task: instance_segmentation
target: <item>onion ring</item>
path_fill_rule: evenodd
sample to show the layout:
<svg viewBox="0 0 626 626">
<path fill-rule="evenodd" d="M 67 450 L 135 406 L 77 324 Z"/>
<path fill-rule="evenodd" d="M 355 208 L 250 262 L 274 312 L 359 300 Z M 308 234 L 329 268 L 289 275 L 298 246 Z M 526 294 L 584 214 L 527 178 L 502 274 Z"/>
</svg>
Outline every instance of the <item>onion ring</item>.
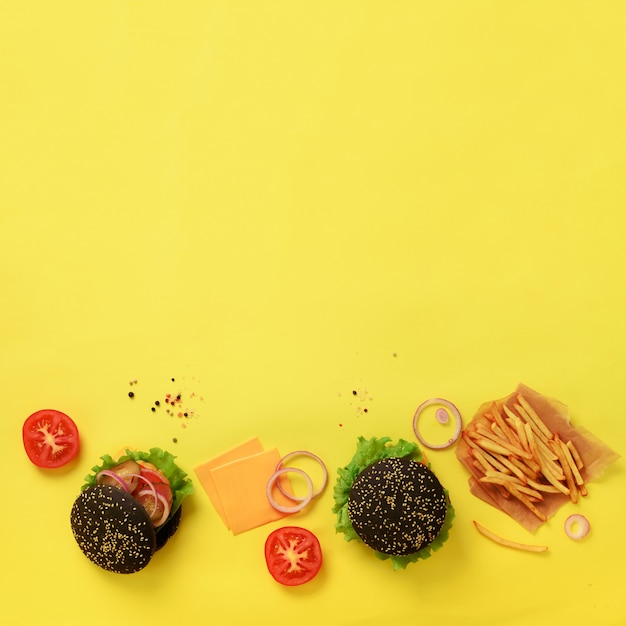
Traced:
<svg viewBox="0 0 626 626">
<path fill-rule="evenodd" d="M 313 484 L 311 478 L 303 471 L 297 468 L 287 467 L 276 470 L 268 480 L 266 490 L 267 498 L 271 506 L 280 512 L 285 513 L 295 513 L 300 511 L 309 504 L 313 496 Z M 306 481 L 309 488 L 309 491 L 306 497 L 298 502 L 300 503 L 295 506 L 291 507 L 283 506 L 277 503 L 272 494 L 272 489 L 278 478 L 282 475 L 289 472 L 296 473 L 302 476 Z"/>
<path fill-rule="evenodd" d="M 418 440 L 426 447 L 432 449 L 439 450 L 448 448 L 454 444 L 459 438 L 462 430 L 462 418 L 459 411 L 455 405 L 451 402 L 442 398 L 431 398 L 421 403 L 416 410 L 413 421 L 413 430 Z M 456 427 L 453 436 L 447 441 L 442 444 L 433 444 L 425 440 L 419 431 L 418 425 L 419 419 L 424 409 L 435 404 L 439 404 L 447 407 L 454 417 L 456 422 Z"/>
<path fill-rule="evenodd" d="M 156 528 L 162 525 L 167 519 L 169 515 L 171 507 L 169 503 L 165 497 L 161 494 L 155 491 L 157 499 L 155 502 L 155 513 L 159 501 L 163 502 L 164 508 L 161 518 L 157 521 L 152 520 L 153 524 Z M 137 493 L 137 496 L 140 497 L 146 495 L 154 495 L 150 489 L 145 489 Z"/>
<path fill-rule="evenodd" d="M 316 455 L 310 452 L 303 450 L 297 450 L 299 451 L 294 451 L 284 456 L 279 462 L 276 467 L 278 471 L 284 464 L 286 460 L 295 456 L 306 456 L 318 462 L 322 469 L 323 474 L 321 486 L 311 494 L 311 499 L 321 494 L 327 484 L 328 478 L 328 472 L 326 467 L 322 460 Z M 305 499 L 286 492 L 280 483 L 279 480 L 276 485 L 280 492 L 286 497 L 297 502 L 301 502 Z"/>
<path fill-rule="evenodd" d="M 565 520 L 564 525 L 565 532 L 570 539 L 576 540 L 580 540 L 587 536 L 590 530 L 590 523 L 583 515 L 577 514 L 572 514 Z"/>
</svg>

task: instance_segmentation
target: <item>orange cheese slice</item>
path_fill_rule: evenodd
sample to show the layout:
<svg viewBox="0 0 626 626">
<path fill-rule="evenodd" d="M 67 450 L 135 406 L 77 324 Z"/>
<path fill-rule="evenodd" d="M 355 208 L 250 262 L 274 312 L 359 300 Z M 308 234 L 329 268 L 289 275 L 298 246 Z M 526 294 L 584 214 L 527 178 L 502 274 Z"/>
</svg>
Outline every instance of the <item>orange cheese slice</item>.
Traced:
<svg viewBox="0 0 626 626">
<path fill-rule="evenodd" d="M 218 467 L 229 463 L 258 453 L 263 451 L 262 445 L 258 438 L 252 438 L 194 468 L 194 471 L 197 476 L 200 483 L 209 497 L 215 509 L 220 516 L 227 528 L 231 528 L 229 520 L 224 508 L 218 487 L 215 482 L 212 474 L 212 470 Z"/>
<path fill-rule="evenodd" d="M 221 501 L 230 528 L 234 535 L 286 517 L 290 514 L 278 511 L 268 502 L 266 487 L 281 458 L 277 449 L 273 448 L 222 465 L 211 470 L 211 475 Z M 272 493 L 277 502 L 285 506 L 294 506 L 294 502 L 283 496 L 277 489 Z M 280 483 L 286 491 L 290 488 L 287 480 Z"/>
</svg>

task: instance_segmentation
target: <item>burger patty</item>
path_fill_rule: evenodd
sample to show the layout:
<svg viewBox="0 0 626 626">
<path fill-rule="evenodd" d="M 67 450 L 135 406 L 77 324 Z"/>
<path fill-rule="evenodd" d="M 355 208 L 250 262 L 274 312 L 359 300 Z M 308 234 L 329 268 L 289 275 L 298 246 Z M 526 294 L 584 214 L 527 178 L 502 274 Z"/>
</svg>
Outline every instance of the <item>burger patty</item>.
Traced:
<svg viewBox="0 0 626 626">
<path fill-rule="evenodd" d="M 400 556 L 411 554 L 429 545 L 439 535 L 445 519 L 448 503 L 448 498 L 441 484 L 432 471 L 422 464 L 406 458 L 389 458 L 375 462 L 360 473 L 354 481 L 348 498 L 348 515 L 355 531 L 365 544 L 371 548 L 387 555 Z"/>
</svg>

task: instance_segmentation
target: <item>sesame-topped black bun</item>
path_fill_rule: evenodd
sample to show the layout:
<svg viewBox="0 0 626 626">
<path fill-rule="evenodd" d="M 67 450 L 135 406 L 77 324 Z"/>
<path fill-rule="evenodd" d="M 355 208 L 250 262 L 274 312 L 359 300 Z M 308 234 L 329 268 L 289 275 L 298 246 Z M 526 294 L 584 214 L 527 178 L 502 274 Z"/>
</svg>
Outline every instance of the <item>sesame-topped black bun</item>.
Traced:
<svg viewBox="0 0 626 626">
<path fill-rule="evenodd" d="M 394 570 L 406 568 L 410 564 L 429 558 L 446 543 L 456 514 L 447 490 L 440 483 L 416 443 L 400 439 L 395 443 L 388 437 L 359 437 L 354 455 L 348 464 L 337 469 L 337 481 L 333 490 L 334 502 L 333 512 L 338 516 L 334 529 L 344 535 L 345 540 L 365 544 L 377 558 L 390 561 Z"/>
<path fill-rule="evenodd" d="M 75 538 L 81 550 L 93 563 L 106 570 L 117 573 L 133 573 L 142 569 L 149 563 L 157 548 L 156 532 L 144 507 L 132 496 L 121 489 L 110 485 L 96 485 L 87 489 L 80 494 L 72 506 L 70 517 L 71 527 Z"/>
<path fill-rule="evenodd" d="M 407 458 L 385 458 L 374 463 L 361 472 L 353 482 L 348 501 L 348 515 L 355 531 L 367 546 L 384 554 L 402 556 L 414 553 L 427 546 L 437 538 L 443 526 L 447 510 L 447 496 L 440 482 L 431 470 L 423 464 Z"/>
<path fill-rule="evenodd" d="M 93 563 L 106 570 L 118 573 L 134 573 L 146 567 L 156 551 L 161 550 L 179 528 L 182 511 L 182 499 L 194 493 L 193 484 L 185 472 L 176 464 L 174 455 L 159 448 L 151 448 L 148 452 L 127 449 L 126 453 L 116 458 L 109 455 L 102 455 L 100 464 L 93 467 L 72 507 L 70 518 L 71 528 L 77 543 L 82 551 Z"/>
</svg>

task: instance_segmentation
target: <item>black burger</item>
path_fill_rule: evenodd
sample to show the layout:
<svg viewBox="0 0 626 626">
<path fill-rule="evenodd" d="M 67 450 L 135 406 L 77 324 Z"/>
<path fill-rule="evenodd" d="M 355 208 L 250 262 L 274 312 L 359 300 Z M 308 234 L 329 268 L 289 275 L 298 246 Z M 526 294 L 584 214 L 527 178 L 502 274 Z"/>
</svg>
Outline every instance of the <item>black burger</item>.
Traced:
<svg viewBox="0 0 626 626">
<path fill-rule="evenodd" d="M 355 455 L 348 465 L 338 470 L 338 476 L 334 491 L 335 505 L 332 511 L 337 514 L 336 530 L 343 533 L 346 540 L 357 540 L 371 548 L 380 559 L 391 559 L 394 569 L 404 568 L 410 563 L 427 558 L 435 551 L 442 547 L 448 536 L 454 516 L 454 510 L 447 491 L 427 464 L 423 463 L 421 452 L 416 444 L 402 440 L 391 446 L 389 437 L 367 439 L 359 437 Z"/>
<path fill-rule="evenodd" d="M 150 561 L 155 553 L 165 545 L 178 528 L 182 512 L 182 500 L 193 492 L 192 482 L 174 462 L 175 457 L 168 452 L 153 447 L 149 452 L 127 451 L 122 457 L 115 459 L 108 455 L 102 456 L 102 464 L 93 468 L 71 509 L 70 522 L 73 534 L 79 547 L 88 559 L 103 569 L 116 573 L 134 573 L 144 568 Z"/>
</svg>

